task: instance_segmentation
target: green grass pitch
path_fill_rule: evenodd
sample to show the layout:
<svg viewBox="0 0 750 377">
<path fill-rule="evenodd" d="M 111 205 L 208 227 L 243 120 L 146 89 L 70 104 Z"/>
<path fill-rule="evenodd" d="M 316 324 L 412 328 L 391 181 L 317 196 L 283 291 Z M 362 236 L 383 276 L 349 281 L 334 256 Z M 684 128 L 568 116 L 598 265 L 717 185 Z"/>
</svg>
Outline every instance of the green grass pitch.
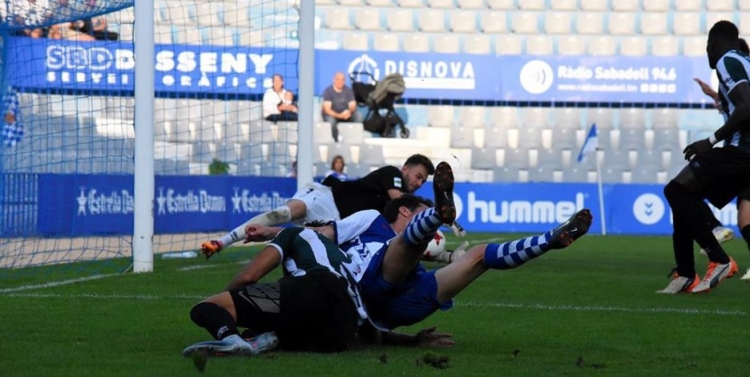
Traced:
<svg viewBox="0 0 750 377">
<path fill-rule="evenodd" d="M 434 350 L 378 347 L 332 355 L 277 352 L 253 358 L 210 358 L 204 374 L 217 376 L 524 376 L 687 376 L 747 375 L 750 284 L 738 279 L 750 264 L 750 254 L 741 239 L 724 244 L 740 265 L 740 273 L 708 294 L 667 296 L 653 293 L 668 284 L 667 274 L 673 265 L 670 237 L 629 237 L 588 235 L 566 250 L 551 252 L 512 271 L 489 271 L 456 298 L 454 309 L 438 313 L 417 326 L 400 330 L 410 332 L 433 325 L 453 334 L 457 344 L 451 349 Z M 35 285 L 81 276 L 56 272 L 59 268 L 48 268 L 21 279 L 0 279 L 0 376 L 188 376 L 201 374 L 180 353 L 186 345 L 209 339 L 207 332 L 194 326 L 188 316 L 191 306 L 205 296 L 219 292 L 256 250 L 232 249 L 212 259 L 160 260 L 157 255 L 154 273 L 116 275 L 64 285 L 23 289 Z M 438 369 L 423 361 L 428 354 L 449 359 L 446 369 Z M 498 234 L 472 234 L 468 239 L 474 243 L 492 238 L 512 239 L 516 235 Z M 705 272 L 705 259 L 695 252 L 699 274 Z M 453 238 L 449 246 L 459 243 Z"/>
</svg>

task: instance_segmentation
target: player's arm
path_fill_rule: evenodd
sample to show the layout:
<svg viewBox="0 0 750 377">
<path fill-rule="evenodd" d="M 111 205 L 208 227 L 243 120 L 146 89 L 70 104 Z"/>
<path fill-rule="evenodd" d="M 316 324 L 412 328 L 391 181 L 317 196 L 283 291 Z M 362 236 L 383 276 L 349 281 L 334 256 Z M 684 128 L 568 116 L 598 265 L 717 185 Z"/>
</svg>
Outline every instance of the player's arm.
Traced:
<svg viewBox="0 0 750 377">
<path fill-rule="evenodd" d="M 256 283 L 264 276 L 277 267 L 282 259 L 282 255 L 279 249 L 272 245 L 269 245 L 264 248 L 251 262 L 242 269 L 227 286 L 226 290 L 234 289 Z"/>
<path fill-rule="evenodd" d="M 377 329 L 368 322 L 365 322 L 358 330 L 358 339 L 365 345 L 386 345 L 410 347 L 443 348 L 450 347 L 455 344 L 451 334 L 436 332 L 436 327 L 427 328 L 421 330 L 415 334 L 407 334 L 391 331 L 382 331 Z"/>
<path fill-rule="evenodd" d="M 387 193 L 391 199 L 396 199 L 400 197 L 404 194 L 403 191 L 402 191 L 398 189 L 388 189 Z"/>
<path fill-rule="evenodd" d="M 714 138 L 709 140 L 714 144 L 719 141 L 727 139 L 747 126 L 748 121 L 750 121 L 750 85 L 746 79 L 738 84 L 728 93 L 731 100 L 735 105 L 734 110 L 727 120 L 725 124 L 714 133 Z"/>
</svg>

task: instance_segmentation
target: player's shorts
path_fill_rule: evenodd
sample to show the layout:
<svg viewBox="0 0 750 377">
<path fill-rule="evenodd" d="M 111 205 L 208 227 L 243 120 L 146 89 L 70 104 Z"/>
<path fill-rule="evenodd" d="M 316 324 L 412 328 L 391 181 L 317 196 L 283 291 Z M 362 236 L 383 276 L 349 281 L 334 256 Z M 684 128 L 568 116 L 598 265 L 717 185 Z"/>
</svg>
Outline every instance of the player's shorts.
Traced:
<svg viewBox="0 0 750 377">
<path fill-rule="evenodd" d="M 711 204 L 718 208 L 722 208 L 743 191 L 750 186 L 750 152 L 741 149 L 733 146 L 727 146 L 720 148 L 714 148 L 699 156 L 694 157 L 688 165 L 702 186 L 701 193 Z"/>
<path fill-rule="evenodd" d="M 393 285 L 384 280 L 382 264 L 387 249 L 387 245 L 374 254 L 360 282 L 360 288 L 371 322 L 376 326 L 387 329 L 392 329 L 402 326 L 408 326 L 420 322 L 439 309 L 448 310 L 454 305 L 452 300 L 440 303 L 437 298 L 437 282 L 435 276 L 435 270 L 427 271 L 420 263 L 403 284 Z"/>
<path fill-rule="evenodd" d="M 306 204 L 306 217 L 292 222 L 296 225 L 302 226 L 306 223 L 317 220 L 327 222 L 341 220 L 335 203 L 331 189 L 327 186 L 315 182 L 306 184 L 301 190 L 296 192 L 292 199 L 300 200 Z"/>
<path fill-rule="evenodd" d="M 741 200 L 745 200 L 750 201 L 750 187 L 748 187 L 741 191 L 737 197 L 737 206 L 739 206 Z"/>
<path fill-rule="evenodd" d="M 256 334 L 274 330 L 280 340 L 281 347 L 286 350 L 314 352 L 338 352 L 347 350 L 352 344 L 359 320 L 359 315 L 351 298 L 348 293 L 346 280 L 327 271 L 314 271 L 298 277 L 285 276 L 276 283 L 266 284 L 257 284 L 230 291 L 237 311 L 237 322 L 239 326 L 249 328 Z M 254 299 L 259 292 L 268 293 L 275 284 L 278 289 L 280 300 L 279 310 L 275 312 L 273 304 L 261 297 Z"/>
</svg>

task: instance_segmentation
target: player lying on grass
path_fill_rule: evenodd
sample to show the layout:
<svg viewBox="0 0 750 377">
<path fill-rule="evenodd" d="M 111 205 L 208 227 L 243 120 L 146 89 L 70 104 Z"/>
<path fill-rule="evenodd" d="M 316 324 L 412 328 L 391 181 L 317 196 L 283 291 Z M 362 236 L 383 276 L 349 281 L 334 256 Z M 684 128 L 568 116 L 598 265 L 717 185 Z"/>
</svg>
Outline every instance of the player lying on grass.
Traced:
<svg viewBox="0 0 750 377">
<path fill-rule="evenodd" d="M 382 215 L 375 211 L 363 211 L 323 227 L 315 229 L 335 241 L 352 259 L 355 266 L 352 271 L 357 281 L 371 322 L 381 330 L 389 330 L 402 326 L 407 326 L 420 322 L 440 308 L 444 310 L 451 308 L 453 298 L 488 269 L 502 270 L 515 268 L 551 250 L 565 248 L 587 233 L 593 219 L 588 208 L 576 213 L 566 222 L 543 234 L 500 244 L 485 244 L 474 246 L 452 263 L 437 270 L 427 271 L 419 262 L 426 245 L 442 224 L 451 224 L 455 219 L 456 213 L 453 196 L 454 181 L 451 166 L 442 161 L 436 169 L 433 184 L 435 208 L 427 207 L 428 200 L 411 195 L 404 195 L 390 202 Z M 246 242 L 269 240 L 280 228 L 271 228 L 261 225 L 250 224 L 246 229 Z"/>
<path fill-rule="evenodd" d="M 257 224 L 271 226 L 292 222 L 299 226 L 314 221 L 333 221 L 362 210 L 371 209 L 382 212 L 388 202 L 406 193 L 413 193 L 422 186 L 429 176 L 434 173 L 434 166 L 430 159 L 420 154 L 416 154 L 409 157 L 401 168 L 386 166 L 373 171 L 361 179 L 343 182 L 330 176 L 322 183 L 310 183 L 296 193 L 285 205 L 254 217 L 217 240 L 211 240 L 201 245 L 202 253 L 208 258 L 230 245 L 243 240 L 245 227 L 250 224 Z"/>
<path fill-rule="evenodd" d="M 366 317 L 358 287 L 349 267 L 352 261 L 333 242 L 310 229 L 295 227 L 280 230 L 271 241 L 230 283 L 225 291 L 206 299 L 192 308 L 190 316 L 197 325 L 206 329 L 216 340 L 198 343 L 188 347 L 183 352 L 184 356 L 241 355 L 254 355 L 274 348 L 281 342 L 284 349 L 317 352 L 337 352 L 349 349 L 353 344 L 357 327 Z M 449 346 L 453 344 L 450 334 L 441 334 L 430 328 L 413 335 L 390 333 L 381 339 L 385 344 L 432 346 Z M 257 283 L 260 279 L 280 264 L 285 275 L 275 283 Z M 246 340 L 239 335 L 238 326 L 247 328 L 243 335 L 253 338 Z"/>
</svg>

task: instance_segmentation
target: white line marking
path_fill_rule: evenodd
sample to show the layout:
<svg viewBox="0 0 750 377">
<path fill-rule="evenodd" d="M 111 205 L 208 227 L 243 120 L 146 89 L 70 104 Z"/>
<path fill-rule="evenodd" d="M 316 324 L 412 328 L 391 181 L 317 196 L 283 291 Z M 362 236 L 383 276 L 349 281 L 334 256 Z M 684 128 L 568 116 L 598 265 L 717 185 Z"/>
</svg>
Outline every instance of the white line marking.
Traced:
<svg viewBox="0 0 750 377">
<path fill-rule="evenodd" d="M 652 313 L 663 313 L 686 314 L 709 315 L 736 316 L 747 316 L 746 312 L 739 310 L 721 310 L 719 309 L 709 310 L 693 308 L 671 308 L 661 307 L 651 308 L 645 307 L 636 308 L 605 306 L 587 306 L 565 305 L 528 304 L 512 303 L 492 303 L 464 302 L 457 305 L 464 306 L 493 307 L 519 309 L 528 309 L 554 311 L 602 312 Z"/>
<path fill-rule="evenodd" d="M 628 307 L 600 306 L 556 305 L 549 305 L 541 303 L 524 304 L 515 303 L 471 302 L 456 302 L 457 307 L 489 307 L 513 309 L 523 309 L 553 311 L 598 312 L 617 312 L 646 314 L 650 313 L 657 314 L 711 315 L 744 317 L 748 315 L 746 311 L 736 310 L 708 310 L 695 308 L 639 307 L 632 308 Z M 61 298 L 70 299 L 74 298 L 112 300 L 138 300 L 142 301 L 159 300 L 201 300 L 208 296 L 198 295 L 139 295 L 117 294 L 66 294 L 44 293 L 19 293 L 9 292 L 7 293 L 0 293 L 0 297 L 21 298 Z"/>
<path fill-rule="evenodd" d="M 216 267 L 223 266 L 223 264 L 200 264 L 202 265 L 197 265 L 184 267 L 176 269 L 178 271 L 189 271 L 203 269 L 212 268 Z M 252 260 L 243 260 L 235 262 L 235 264 L 240 265 L 246 265 Z"/>
<path fill-rule="evenodd" d="M 38 289 L 48 288 L 71 284 L 110 277 L 121 275 L 118 272 L 113 274 L 95 275 L 80 278 L 47 283 L 34 285 L 26 285 L 17 287 L 0 289 L 0 294 L 5 293 L 15 292 Z"/>
</svg>

